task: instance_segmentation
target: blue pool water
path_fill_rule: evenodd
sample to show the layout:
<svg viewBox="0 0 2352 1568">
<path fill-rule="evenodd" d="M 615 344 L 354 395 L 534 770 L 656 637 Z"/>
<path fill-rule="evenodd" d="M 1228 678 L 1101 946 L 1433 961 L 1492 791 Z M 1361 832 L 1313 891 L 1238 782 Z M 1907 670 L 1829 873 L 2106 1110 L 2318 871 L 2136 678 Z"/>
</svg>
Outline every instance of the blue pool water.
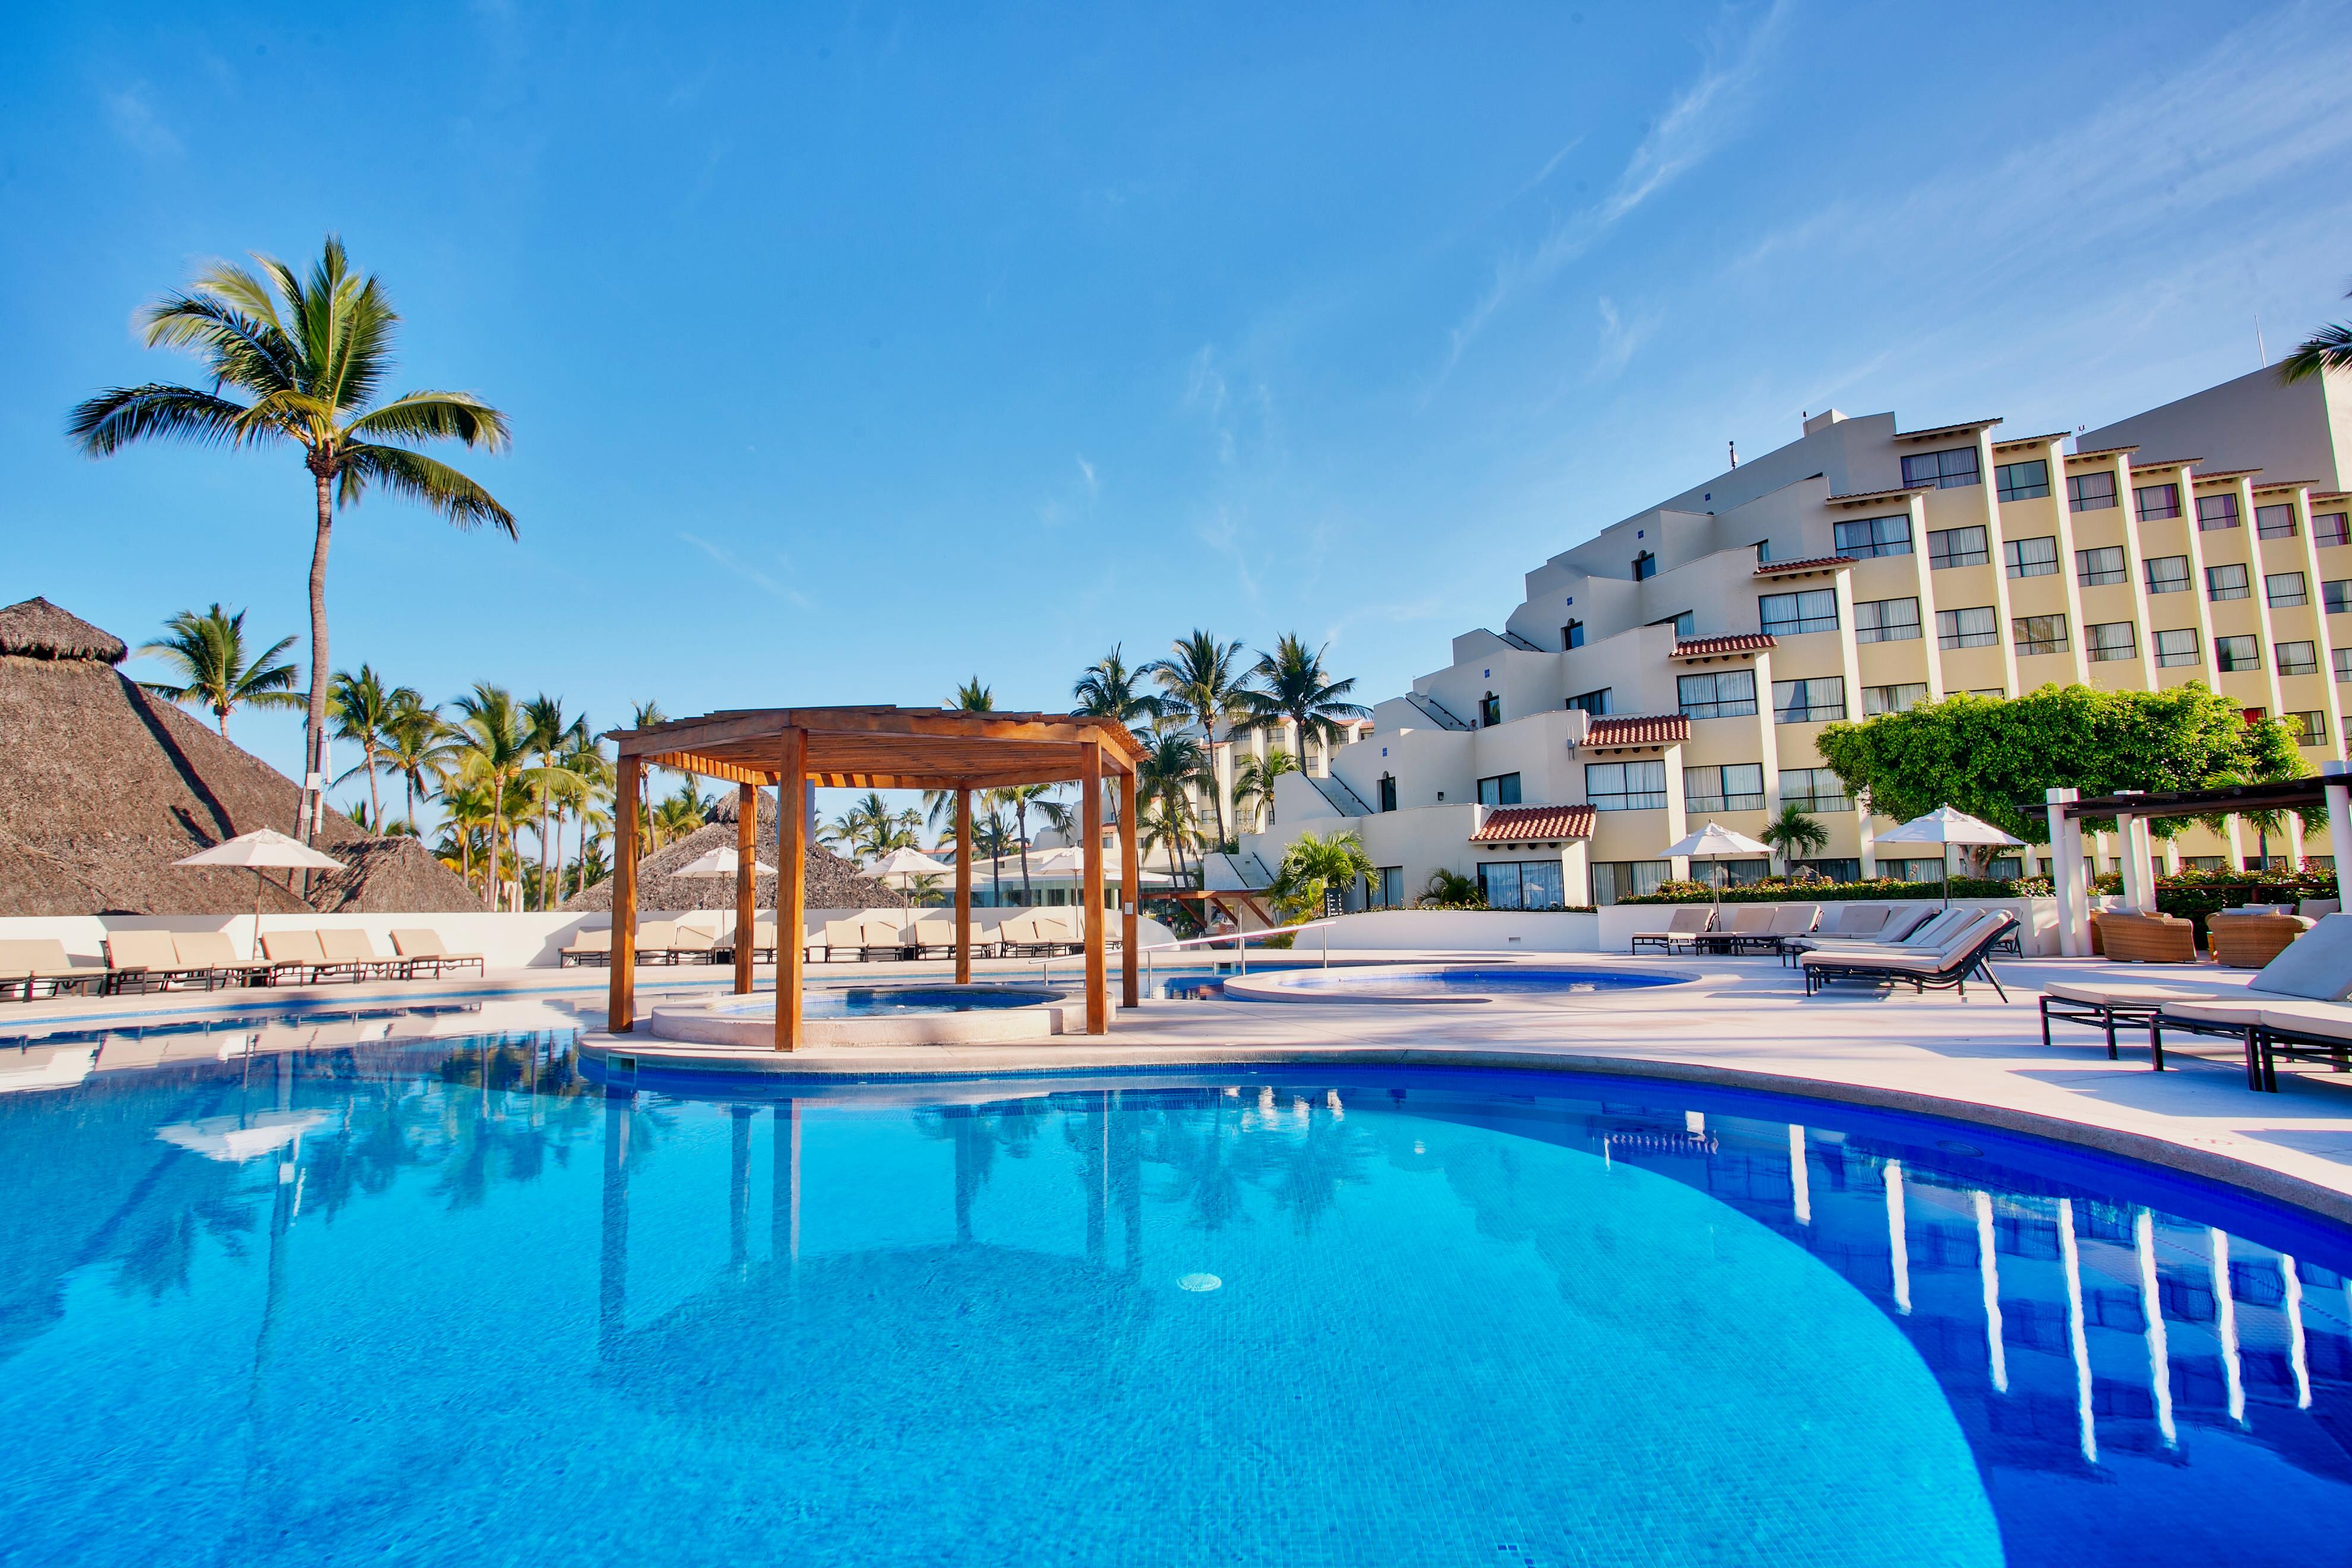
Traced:
<svg viewBox="0 0 2352 1568">
<path fill-rule="evenodd" d="M 1688 983 L 1690 976 L 1662 972 L 1615 972 L 1587 968 L 1496 966 L 1399 970 L 1370 966 L 1295 970 L 1279 975 L 1284 989 L 1322 994 L 1402 1000 L 1503 994 L 1521 997 L 1584 994 L 1606 991 L 1638 990 Z"/>
<path fill-rule="evenodd" d="M 803 991 L 803 1018 L 848 1018 L 921 1013 L 954 1013 L 1003 1010 L 1040 1005 L 1049 997 L 1040 992 L 940 984 L 897 987 L 814 987 Z M 763 1013 L 772 1012 L 775 1002 L 771 995 L 753 999 L 752 1007 Z"/>
<path fill-rule="evenodd" d="M 1260 1563 L 2213 1564 L 2340 1562 L 2352 1501 L 2352 1235 L 2230 1192 L 1949 1123 L 1674 1085 L 1422 1071 L 978 1082 L 598 1086 L 557 1029 L 99 1072 L 77 1086 L 0 1096 L 1 1563 Z"/>
</svg>

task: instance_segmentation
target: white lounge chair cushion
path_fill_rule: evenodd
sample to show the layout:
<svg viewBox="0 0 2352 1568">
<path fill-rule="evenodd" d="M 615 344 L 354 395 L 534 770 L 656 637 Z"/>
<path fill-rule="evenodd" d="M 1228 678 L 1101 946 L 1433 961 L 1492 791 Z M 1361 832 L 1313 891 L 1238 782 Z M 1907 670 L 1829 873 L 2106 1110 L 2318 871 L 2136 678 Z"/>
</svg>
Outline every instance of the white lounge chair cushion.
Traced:
<svg viewBox="0 0 2352 1568">
<path fill-rule="evenodd" d="M 2352 994 L 2352 915 L 2340 912 L 2323 917 L 2314 927 L 2291 942 L 2251 978 L 2250 990 L 2316 1001 L 2341 1001 Z"/>
<path fill-rule="evenodd" d="M 1859 902 L 1848 902 L 1835 910 L 1829 920 L 1823 921 L 1821 930 L 1823 935 L 1866 937 L 1883 933 L 1895 915 L 1904 911 L 1894 906 Z"/>
<path fill-rule="evenodd" d="M 1777 935 L 1795 935 L 1811 931 L 1818 920 L 1820 911 L 1817 906 L 1807 905 L 1780 906 L 1775 911 L 1770 931 Z"/>
<path fill-rule="evenodd" d="M 2316 1001 L 2263 1004 L 2259 1011 L 2264 1027 L 2304 1036 L 2315 1036 L 2352 1044 L 2352 1006 Z"/>
<path fill-rule="evenodd" d="M 2240 1027 L 2260 1022 L 2263 1004 L 2242 998 L 2200 998 L 2190 1001 L 2164 1003 L 2162 1010 L 2164 1017 L 2217 1025 L 2226 1027 Z"/>
<path fill-rule="evenodd" d="M 568 952 L 610 952 L 612 944 L 612 932 L 609 927 L 578 931 L 573 942 L 562 951 Z"/>
<path fill-rule="evenodd" d="M 2182 986 L 2085 980 L 2048 982 L 2042 988 L 2044 994 L 2061 1000 L 2090 1005 L 2143 1005 L 2178 1001 L 2231 1000 L 2242 994 L 2241 988 L 2189 989 Z"/>
<path fill-rule="evenodd" d="M 110 966 L 118 969 L 143 969 L 152 971 L 169 971 L 180 966 L 171 932 L 164 931 L 128 931 L 109 933 L 103 942 Z"/>
<path fill-rule="evenodd" d="M 264 932 L 260 939 L 264 953 L 273 963 L 325 963 L 326 958 L 316 931 L 306 930 L 293 931 Z"/>
<path fill-rule="evenodd" d="M 364 931 L 341 928 L 326 928 L 317 933 L 321 952 L 327 959 L 340 963 L 360 962 L 380 963 L 385 961 Z"/>
<path fill-rule="evenodd" d="M 173 933 L 173 942 L 179 962 L 185 964 L 221 969 L 255 967 L 254 962 L 236 953 L 225 931 Z"/>
</svg>

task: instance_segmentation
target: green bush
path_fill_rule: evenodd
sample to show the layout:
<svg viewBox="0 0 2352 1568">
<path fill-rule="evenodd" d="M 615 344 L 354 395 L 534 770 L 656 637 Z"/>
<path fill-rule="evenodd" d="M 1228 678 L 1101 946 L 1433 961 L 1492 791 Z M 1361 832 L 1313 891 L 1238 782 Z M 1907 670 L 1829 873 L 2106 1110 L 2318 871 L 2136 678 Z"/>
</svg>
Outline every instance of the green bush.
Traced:
<svg viewBox="0 0 2352 1568">
<path fill-rule="evenodd" d="M 1941 900 L 1947 889 L 1938 882 L 1904 882 L 1883 879 L 1849 882 L 1775 877 L 1719 889 L 1722 903 Z M 2048 896 L 2053 889 L 2049 879 L 1996 879 L 1954 877 L 1948 885 L 1950 897 L 1957 899 Z M 1706 882 L 1686 880 L 1664 883 L 1654 894 L 1631 896 L 1619 900 L 1622 905 L 1713 902 L 1717 891 Z"/>
</svg>

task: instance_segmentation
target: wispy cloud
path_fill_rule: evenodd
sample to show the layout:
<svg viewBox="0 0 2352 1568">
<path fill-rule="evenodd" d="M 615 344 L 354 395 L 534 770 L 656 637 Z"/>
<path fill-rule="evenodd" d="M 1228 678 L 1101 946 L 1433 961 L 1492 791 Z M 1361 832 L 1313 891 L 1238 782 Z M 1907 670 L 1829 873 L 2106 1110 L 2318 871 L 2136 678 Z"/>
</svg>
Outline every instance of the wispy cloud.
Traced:
<svg viewBox="0 0 2352 1568">
<path fill-rule="evenodd" d="M 1090 500 L 1099 494 L 1096 467 L 1081 454 L 1075 458 L 1081 474 L 1086 492 Z"/>
<path fill-rule="evenodd" d="M 142 81 L 103 95 L 108 121 L 118 138 L 133 150 L 150 157 L 178 157 L 184 150 L 179 138 L 164 122 L 153 105 L 150 87 Z"/>
<path fill-rule="evenodd" d="M 699 550 L 731 576 L 750 583 L 772 597 L 803 609 L 813 607 L 809 596 L 784 584 L 717 544 L 690 532 L 680 531 L 677 535 L 679 539 Z"/>
<path fill-rule="evenodd" d="M 1656 315 L 1639 315 L 1628 321 L 1609 296 L 1599 297 L 1597 306 L 1600 322 L 1598 353 L 1591 373 L 1598 379 L 1612 378 L 1623 371 L 1643 341 L 1658 324 Z"/>
<path fill-rule="evenodd" d="M 1546 162 L 1538 172 L 1513 193 L 1512 201 L 1523 196 L 1545 184 L 1563 162 L 1586 139 L 1580 133 L 1560 146 Z"/>
<path fill-rule="evenodd" d="M 1707 36 L 1700 74 L 1676 95 L 1637 145 L 1603 199 L 1558 223 L 1532 250 L 1507 254 L 1498 260 L 1488 286 L 1465 317 L 1451 331 L 1446 373 L 1497 314 L 1528 289 L 1539 288 L 1609 235 L 1623 220 L 1728 141 L 1739 128 L 1764 63 L 1789 9 L 1790 0 L 1776 0 L 1758 17 L 1743 7 L 1726 9 Z M 1536 179 L 1539 183 L 1569 149 L 1564 148 Z"/>
</svg>

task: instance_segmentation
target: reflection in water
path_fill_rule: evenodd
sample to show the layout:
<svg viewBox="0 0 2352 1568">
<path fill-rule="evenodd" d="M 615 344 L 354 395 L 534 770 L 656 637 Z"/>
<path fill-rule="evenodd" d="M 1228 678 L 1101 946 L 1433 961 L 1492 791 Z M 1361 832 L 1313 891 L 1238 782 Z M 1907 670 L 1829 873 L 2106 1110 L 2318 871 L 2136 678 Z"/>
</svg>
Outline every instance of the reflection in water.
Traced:
<svg viewBox="0 0 2352 1568">
<path fill-rule="evenodd" d="M 566 1561 L 635 1559 L 656 1538 L 677 1561 L 1091 1557 L 1095 1560 L 1548 1561 L 1626 1554 L 1623 1520 L 1639 1519 L 1644 1555 L 1736 1562 L 2228 1562 L 2258 1487 L 2269 1551 L 2325 1561 L 2326 1523 L 2352 1507 L 2352 1249 L 2336 1231 L 2133 1172 L 2011 1143 L 1984 1158 L 1899 1120 L 1685 1089 L 1612 1085 L 1657 1104 L 1570 1098 L 1570 1083 L 1407 1075 L 1042 1089 L 735 1085 L 717 1102 L 598 1085 L 578 1074 L 566 1033 L 540 1031 L 176 1066 L 0 1101 L 0 1416 L 32 1459 L 0 1479 L 0 1559 L 115 1555 L 130 1541 L 165 1561 L 478 1561 L 492 1538 Z M 105 1432 L 152 1432 L 139 1488 L 121 1488 Z"/>
</svg>

